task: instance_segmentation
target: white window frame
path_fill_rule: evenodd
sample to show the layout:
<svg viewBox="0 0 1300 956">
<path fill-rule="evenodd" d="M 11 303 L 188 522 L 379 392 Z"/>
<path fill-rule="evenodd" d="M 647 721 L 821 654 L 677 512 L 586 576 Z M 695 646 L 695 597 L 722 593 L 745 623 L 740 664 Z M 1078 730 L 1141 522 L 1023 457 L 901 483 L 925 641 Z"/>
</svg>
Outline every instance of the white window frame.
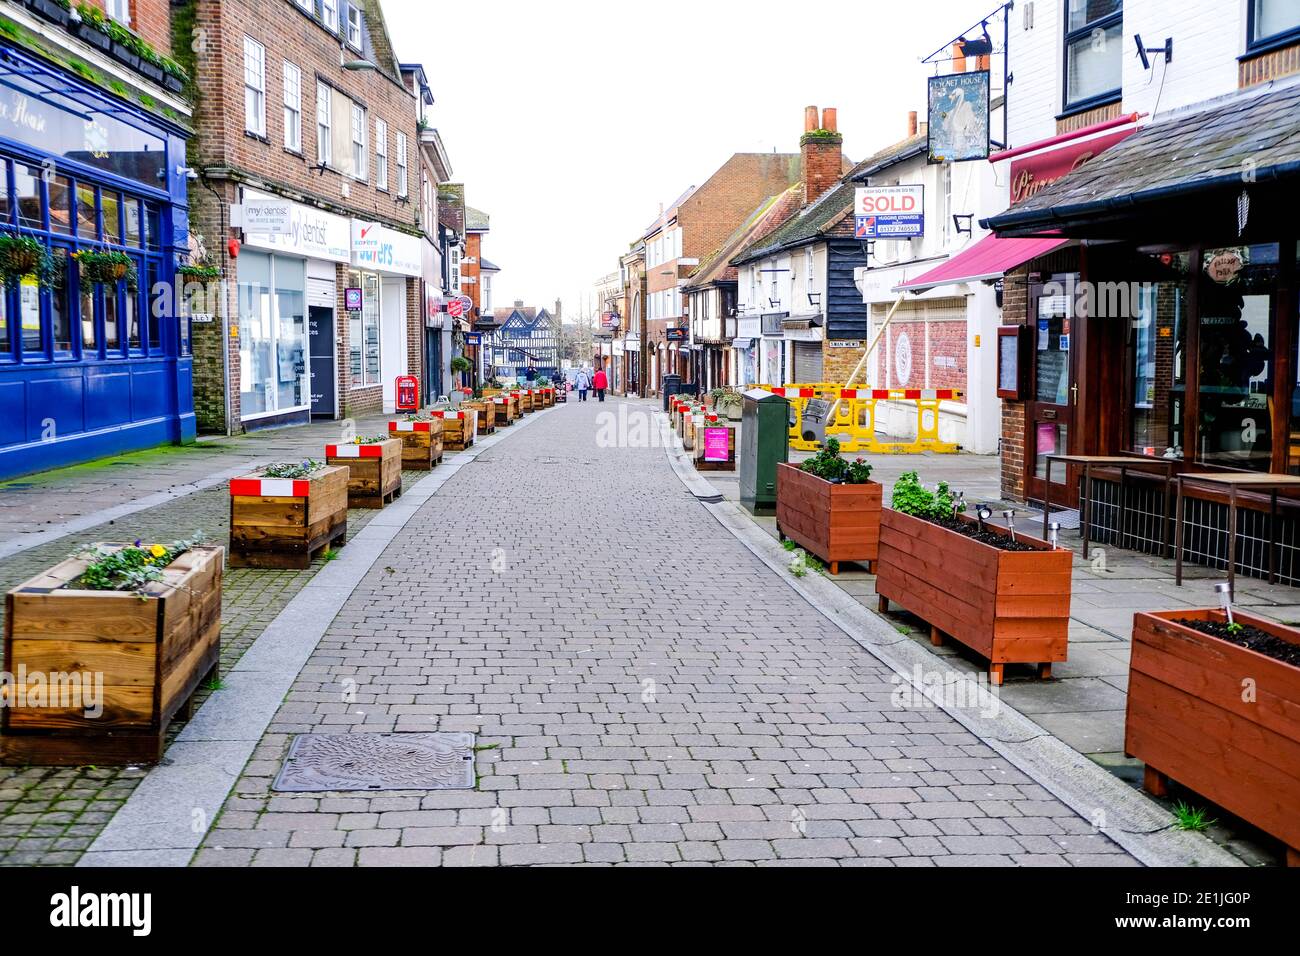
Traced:
<svg viewBox="0 0 1300 956">
<path fill-rule="evenodd" d="M 284 148 L 292 152 L 302 154 L 302 116 L 301 71 L 294 63 L 283 61 L 283 78 Z"/>
<path fill-rule="evenodd" d="M 316 109 L 317 113 L 317 158 L 320 163 L 326 166 L 332 166 L 332 89 L 328 84 L 318 80 Z"/>
<path fill-rule="evenodd" d="M 129 27 L 131 26 L 131 21 L 129 0 L 106 0 L 105 5 L 105 12 L 107 16 L 122 25 Z"/>
<path fill-rule="evenodd" d="M 397 196 L 403 198 L 408 197 L 409 183 L 407 155 L 407 138 L 405 133 L 399 130 L 396 135 L 396 158 L 398 178 L 397 187 Z"/>
<path fill-rule="evenodd" d="M 368 177 L 368 121 L 365 108 L 354 102 L 352 106 L 352 173 L 355 179 L 365 181 Z"/>
<path fill-rule="evenodd" d="M 389 187 L 388 180 L 388 125 L 383 119 L 376 118 L 375 131 L 375 150 L 376 154 L 375 183 L 377 189 L 387 191 Z"/>
<path fill-rule="evenodd" d="M 363 35 L 362 26 L 362 11 L 356 3 L 348 2 L 347 9 L 346 42 L 356 50 L 361 52 Z"/>
<path fill-rule="evenodd" d="M 322 22 L 326 28 L 332 32 L 337 34 L 339 30 L 339 13 L 338 8 L 339 0 L 322 0 L 322 11 L 321 16 Z"/>
<path fill-rule="evenodd" d="M 314 0 L 295 0 L 296 4 L 300 9 L 309 14 L 314 13 Z"/>
<path fill-rule="evenodd" d="M 244 36 L 244 85 L 245 131 L 261 137 L 266 136 L 266 64 L 265 49 L 263 45 L 250 37 Z"/>
</svg>

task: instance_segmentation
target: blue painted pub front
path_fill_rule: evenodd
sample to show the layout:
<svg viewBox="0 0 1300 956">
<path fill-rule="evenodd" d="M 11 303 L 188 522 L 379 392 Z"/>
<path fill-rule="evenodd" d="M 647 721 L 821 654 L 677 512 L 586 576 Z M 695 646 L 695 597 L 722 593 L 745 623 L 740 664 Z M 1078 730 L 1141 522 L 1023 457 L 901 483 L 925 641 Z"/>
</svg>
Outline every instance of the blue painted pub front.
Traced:
<svg viewBox="0 0 1300 956">
<path fill-rule="evenodd" d="M 188 253 L 185 129 L 13 47 L 0 42 L 0 236 L 33 238 L 50 250 L 50 266 L 42 275 L 19 275 L 8 269 L 0 296 L 0 479 L 161 444 L 192 441 L 195 434 L 188 321 L 178 321 L 173 289 L 177 254 Z M 133 263 L 136 280 L 92 282 L 77 263 L 78 254 L 124 252 Z"/>
</svg>

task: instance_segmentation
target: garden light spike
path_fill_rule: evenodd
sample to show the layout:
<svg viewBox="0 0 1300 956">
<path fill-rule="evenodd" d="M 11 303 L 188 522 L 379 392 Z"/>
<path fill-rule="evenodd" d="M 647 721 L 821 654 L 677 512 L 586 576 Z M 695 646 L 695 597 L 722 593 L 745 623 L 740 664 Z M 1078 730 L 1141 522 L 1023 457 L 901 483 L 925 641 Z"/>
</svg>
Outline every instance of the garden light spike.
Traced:
<svg viewBox="0 0 1300 956">
<path fill-rule="evenodd" d="M 1059 548 L 1059 542 L 1060 522 L 1052 522 L 1049 526 L 1049 542 L 1053 548 Z"/>
<path fill-rule="evenodd" d="M 1236 623 L 1234 621 L 1232 605 L 1232 585 L 1226 582 L 1223 582 L 1215 585 L 1214 589 L 1219 598 L 1219 605 L 1226 613 L 1229 625 Z"/>
<path fill-rule="evenodd" d="M 1006 520 L 1011 539 L 1014 543 L 1016 539 L 1014 524 L 1014 520 L 1015 510 L 1009 509 L 1001 513 Z"/>
</svg>

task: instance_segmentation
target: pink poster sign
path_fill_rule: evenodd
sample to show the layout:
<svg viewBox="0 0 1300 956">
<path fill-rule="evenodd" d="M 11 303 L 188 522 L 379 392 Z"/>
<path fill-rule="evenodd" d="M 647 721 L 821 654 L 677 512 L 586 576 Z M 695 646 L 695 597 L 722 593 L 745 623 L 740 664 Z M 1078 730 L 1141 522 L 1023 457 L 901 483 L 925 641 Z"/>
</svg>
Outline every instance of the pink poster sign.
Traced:
<svg viewBox="0 0 1300 956">
<path fill-rule="evenodd" d="M 1037 423 L 1037 452 L 1038 456 L 1057 454 L 1059 431 L 1059 426 L 1053 423 Z"/>
<path fill-rule="evenodd" d="M 728 462 L 730 457 L 729 448 L 729 429 L 724 427 L 717 428 L 706 428 L 704 432 L 704 460 L 708 462 Z"/>
</svg>

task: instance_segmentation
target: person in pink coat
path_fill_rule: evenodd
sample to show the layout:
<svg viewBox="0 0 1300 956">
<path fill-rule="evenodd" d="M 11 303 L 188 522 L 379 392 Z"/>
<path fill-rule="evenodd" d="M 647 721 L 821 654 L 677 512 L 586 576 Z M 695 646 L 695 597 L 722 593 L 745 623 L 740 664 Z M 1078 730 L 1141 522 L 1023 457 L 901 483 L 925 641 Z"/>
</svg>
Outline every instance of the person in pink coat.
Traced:
<svg viewBox="0 0 1300 956">
<path fill-rule="evenodd" d="M 603 368 L 598 368 L 593 377 L 592 386 L 596 393 L 600 402 L 604 403 L 606 390 L 608 389 L 608 378 L 606 373 Z"/>
</svg>

